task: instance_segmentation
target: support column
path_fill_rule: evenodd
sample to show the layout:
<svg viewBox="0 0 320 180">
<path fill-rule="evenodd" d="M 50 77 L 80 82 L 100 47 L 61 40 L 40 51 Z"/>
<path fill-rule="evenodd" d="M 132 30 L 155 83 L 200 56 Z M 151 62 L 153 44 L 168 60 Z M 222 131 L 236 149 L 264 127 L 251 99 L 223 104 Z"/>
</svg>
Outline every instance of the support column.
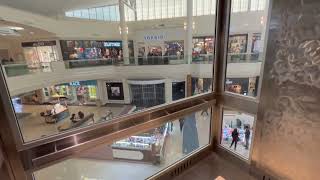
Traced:
<svg viewBox="0 0 320 180">
<path fill-rule="evenodd" d="M 125 20 L 125 17 L 124 4 L 123 0 L 119 0 L 119 5 L 120 23 L 120 30 L 122 41 L 122 51 L 124 62 L 124 64 L 128 64 L 130 63 L 129 58 L 128 38 L 127 32 L 127 28 Z"/>
<path fill-rule="evenodd" d="M 168 103 L 172 102 L 172 79 L 165 79 L 165 102 Z"/>
<path fill-rule="evenodd" d="M 124 103 L 127 104 L 131 104 L 130 89 L 129 85 L 127 81 L 127 79 L 122 79 L 123 87 L 124 99 Z"/>
<path fill-rule="evenodd" d="M 193 0 L 187 0 L 187 14 L 186 31 L 186 49 L 185 47 L 186 53 L 186 58 L 188 62 L 188 64 L 191 64 L 192 62 L 192 46 L 193 46 L 192 42 L 192 38 L 193 22 Z"/>
</svg>

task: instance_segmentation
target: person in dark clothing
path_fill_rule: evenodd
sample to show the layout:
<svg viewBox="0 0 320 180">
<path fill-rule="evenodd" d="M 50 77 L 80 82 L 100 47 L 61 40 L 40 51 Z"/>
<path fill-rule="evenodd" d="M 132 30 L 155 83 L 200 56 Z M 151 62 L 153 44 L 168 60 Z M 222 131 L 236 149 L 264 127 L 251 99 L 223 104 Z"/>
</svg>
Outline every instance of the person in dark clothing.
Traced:
<svg viewBox="0 0 320 180">
<path fill-rule="evenodd" d="M 245 149 L 248 149 L 249 145 L 250 131 L 249 127 L 247 125 L 245 128 Z"/>
<path fill-rule="evenodd" d="M 78 121 L 77 117 L 75 116 L 77 115 L 73 113 L 71 116 L 70 120 L 75 123 L 76 122 Z"/>
<path fill-rule="evenodd" d="M 232 142 L 230 146 L 230 149 L 234 143 L 235 145 L 234 146 L 234 150 L 236 150 L 237 143 L 239 140 L 239 134 L 237 128 L 234 128 L 233 132 L 232 130 Z"/>
<path fill-rule="evenodd" d="M 184 122 L 184 118 L 180 118 L 179 120 L 180 130 L 182 133 Z"/>
</svg>

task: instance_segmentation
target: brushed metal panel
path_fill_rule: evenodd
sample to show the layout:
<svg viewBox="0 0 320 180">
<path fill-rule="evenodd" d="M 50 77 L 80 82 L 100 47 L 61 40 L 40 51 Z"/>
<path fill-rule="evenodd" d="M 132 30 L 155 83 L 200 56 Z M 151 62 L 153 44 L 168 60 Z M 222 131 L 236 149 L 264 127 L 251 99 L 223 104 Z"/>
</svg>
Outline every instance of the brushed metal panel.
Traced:
<svg viewBox="0 0 320 180">
<path fill-rule="evenodd" d="M 273 1 L 266 56 L 260 101 L 258 112 L 257 129 L 252 158 L 256 166 L 281 179 L 319 179 L 320 126 L 320 15 L 320 0 L 287 0 L 285 1 Z"/>
</svg>

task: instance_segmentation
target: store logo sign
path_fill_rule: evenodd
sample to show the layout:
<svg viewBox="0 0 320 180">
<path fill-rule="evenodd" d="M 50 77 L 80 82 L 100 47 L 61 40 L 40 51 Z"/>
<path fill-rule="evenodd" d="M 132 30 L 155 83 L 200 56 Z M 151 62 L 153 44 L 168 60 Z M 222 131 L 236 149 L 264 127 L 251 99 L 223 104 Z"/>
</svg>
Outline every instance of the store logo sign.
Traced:
<svg viewBox="0 0 320 180">
<path fill-rule="evenodd" d="M 148 41 L 152 41 L 161 40 L 165 39 L 165 36 L 163 35 L 145 35 L 144 38 L 144 40 Z"/>
<path fill-rule="evenodd" d="M 78 81 L 72 81 L 74 82 L 70 82 L 69 85 L 72 86 L 80 86 L 80 82 Z"/>
<path fill-rule="evenodd" d="M 121 42 L 104 42 L 104 47 L 121 47 Z"/>
</svg>

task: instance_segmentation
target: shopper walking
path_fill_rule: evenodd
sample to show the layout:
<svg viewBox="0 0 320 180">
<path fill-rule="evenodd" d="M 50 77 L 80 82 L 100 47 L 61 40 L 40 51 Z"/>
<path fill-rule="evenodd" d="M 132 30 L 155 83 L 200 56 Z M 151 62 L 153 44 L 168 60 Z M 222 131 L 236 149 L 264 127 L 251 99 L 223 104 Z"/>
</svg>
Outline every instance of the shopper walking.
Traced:
<svg viewBox="0 0 320 180">
<path fill-rule="evenodd" d="M 237 128 L 234 128 L 233 132 L 232 130 L 232 142 L 230 146 L 230 149 L 234 143 L 234 150 L 236 150 L 237 143 L 239 140 L 239 134 Z"/>
<path fill-rule="evenodd" d="M 248 126 L 246 126 L 245 129 L 245 149 L 248 149 L 249 145 L 250 134 L 250 130 Z"/>
</svg>

